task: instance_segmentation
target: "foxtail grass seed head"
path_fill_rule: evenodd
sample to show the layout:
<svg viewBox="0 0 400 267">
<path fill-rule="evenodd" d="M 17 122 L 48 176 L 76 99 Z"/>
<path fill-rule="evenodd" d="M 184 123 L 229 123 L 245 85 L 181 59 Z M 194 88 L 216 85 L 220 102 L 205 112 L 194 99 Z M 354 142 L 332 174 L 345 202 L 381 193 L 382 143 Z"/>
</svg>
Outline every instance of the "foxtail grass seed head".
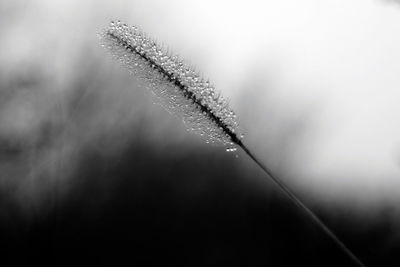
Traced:
<svg viewBox="0 0 400 267">
<path fill-rule="evenodd" d="M 177 56 L 166 51 L 137 27 L 131 27 L 118 21 L 112 23 L 100 33 L 101 44 L 130 71 L 136 77 L 145 82 L 146 86 L 156 95 L 161 104 L 170 112 L 183 120 L 189 129 L 203 136 L 207 143 L 222 143 L 227 147 L 227 151 L 236 151 L 236 145 L 240 144 L 243 136 L 240 132 L 235 113 L 230 108 L 227 100 L 223 98 L 210 82 L 204 79 Z"/>
</svg>

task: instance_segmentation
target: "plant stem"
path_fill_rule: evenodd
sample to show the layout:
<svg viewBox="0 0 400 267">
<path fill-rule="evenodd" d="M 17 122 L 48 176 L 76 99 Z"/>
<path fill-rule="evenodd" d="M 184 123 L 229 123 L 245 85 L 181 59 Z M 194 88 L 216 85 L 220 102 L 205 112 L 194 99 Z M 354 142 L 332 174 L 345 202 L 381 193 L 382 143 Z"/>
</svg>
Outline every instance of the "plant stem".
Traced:
<svg viewBox="0 0 400 267">
<path fill-rule="evenodd" d="M 279 178 L 267 167 L 258 160 L 240 140 L 238 140 L 237 145 L 241 147 L 252 160 L 258 165 L 289 198 L 297 206 L 307 214 L 311 217 L 311 218 L 337 245 L 343 252 L 349 256 L 354 263 L 361 267 L 366 267 L 363 263 L 336 235 L 325 223 L 321 221 L 317 215 L 312 211 L 293 193 L 283 181 Z"/>
</svg>

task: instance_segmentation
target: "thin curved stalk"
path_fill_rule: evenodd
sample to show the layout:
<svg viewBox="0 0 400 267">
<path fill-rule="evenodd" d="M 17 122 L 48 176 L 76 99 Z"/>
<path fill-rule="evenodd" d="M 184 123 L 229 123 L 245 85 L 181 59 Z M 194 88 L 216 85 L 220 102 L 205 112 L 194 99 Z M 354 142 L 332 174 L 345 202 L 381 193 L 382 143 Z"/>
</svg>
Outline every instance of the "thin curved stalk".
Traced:
<svg viewBox="0 0 400 267">
<path fill-rule="evenodd" d="M 360 267 L 366 267 L 362 261 L 346 246 L 328 226 L 312 211 L 294 194 L 282 180 L 267 167 L 257 159 L 251 151 L 240 141 L 236 144 L 242 148 L 245 153 L 266 173 L 283 193 L 298 207 L 302 210 L 323 230 L 342 251 L 349 256 L 350 259 Z"/>
</svg>

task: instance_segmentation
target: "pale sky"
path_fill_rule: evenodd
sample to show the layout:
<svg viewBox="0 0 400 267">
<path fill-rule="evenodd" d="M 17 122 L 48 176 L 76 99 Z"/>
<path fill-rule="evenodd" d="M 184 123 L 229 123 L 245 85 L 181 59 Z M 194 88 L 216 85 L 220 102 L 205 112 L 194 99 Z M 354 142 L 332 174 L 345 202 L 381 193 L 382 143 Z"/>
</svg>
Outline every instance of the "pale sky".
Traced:
<svg viewBox="0 0 400 267">
<path fill-rule="evenodd" d="M 3 65 L 12 68 L 14 63 L 30 58 L 46 58 L 55 62 L 49 69 L 60 74 L 58 82 L 62 84 L 74 70 L 73 59 L 82 56 L 79 49 L 87 42 L 94 46 L 97 42 L 96 33 L 108 24 L 111 19 L 120 19 L 129 24 L 135 24 L 180 55 L 212 81 L 223 94 L 231 100 L 232 107 L 236 110 L 246 134 L 245 141 L 262 159 L 270 143 L 274 143 L 271 127 L 279 127 L 280 123 L 270 121 L 271 102 L 277 118 L 289 118 L 292 122 L 311 111 L 312 122 L 299 140 L 298 154 L 304 156 L 286 160 L 298 167 L 298 178 L 288 178 L 290 182 L 325 196 L 350 198 L 357 196 L 363 200 L 380 200 L 394 203 L 400 199 L 400 91 L 400 4 L 394 1 L 364 0 L 341 0 L 321 1 L 317 0 L 255 1 L 160 1 L 151 0 L 141 1 L 43 1 L 33 3 L 21 1 L 18 8 L 26 8 L 24 21 L 12 21 L 9 33 L 7 27 L 1 28 L 13 38 L 4 38 L 0 55 Z M 62 53 L 52 52 L 47 46 L 55 42 Z M 259 106 L 252 106 L 252 98 Z"/>
<path fill-rule="evenodd" d="M 146 5 L 132 6 L 132 21 L 140 23 L 166 43 L 171 45 L 191 60 L 218 85 L 219 89 L 231 99 L 233 105 L 239 106 L 247 84 L 254 84 L 250 79 L 258 79 L 266 82 L 256 94 L 268 103 L 270 97 L 275 98 L 281 112 L 290 114 L 295 110 L 304 110 L 316 105 L 318 113 L 304 141 L 307 147 L 303 157 L 296 163 L 301 165 L 303 174 L 300 182 L 313 181 L 305 186 L 316 188 L 322 195 L 327 194 L 351 196 L 357 193 L 364 198 L 381 199 L 396 197 L 400 191 L 400 39 L 400 5 L 383 1 L 303 1 L 292 0 L 288 1 L 196 1 L 190 2 L 170 1 L 157 10 L 157 1 L 146 1 Z M 244 124 L 248 135 L 246 141 L 257 150 L 257 140 L 264 138 L 262 129 L 268 128 L 268 119 L 255 126 L 246 120 Z M 159 23 L 142 18 L 154 13 L 159 16 Z M 270 83 L 274 84 L 273 93 L 268 92 Z M 251 70 L 257 70 L 254 74 L 248 75 Z"/>
</svg>

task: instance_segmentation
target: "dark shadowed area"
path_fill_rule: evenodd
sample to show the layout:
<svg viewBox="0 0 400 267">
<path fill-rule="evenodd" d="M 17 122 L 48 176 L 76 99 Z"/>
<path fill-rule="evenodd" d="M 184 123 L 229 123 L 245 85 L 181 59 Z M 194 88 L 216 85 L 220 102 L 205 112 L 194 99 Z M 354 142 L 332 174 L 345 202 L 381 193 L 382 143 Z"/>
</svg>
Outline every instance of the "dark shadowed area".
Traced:
<svg viewBox="0 0 400 267">
<path fill-rule="evenodd" d="M 145 136 L 138 135 L 135 142 L 127 144 L 125 151 L 116 157 L 101 156 L 96 149 L 89 149 L 83 154 L 76 175 L 78 187 L 64 203 L 51 202 L 55 207 L 45 216 L 41 215 L 28 223 L 14 215 L 2 239 L 3 252 L 11 266 L 34 262 L 56 265 L 84 264 L 95 265 L 99 264 L 145 266 L 163 265 L 176 266 L 353 266 L 350 262 L 325 235 L 287 200 L 274 190 L 255 189 L 250 183 L 264 177 L 252 164 L 241 165 L 237 159 L 215 149 L 201 149 L 197 147 L 182 148 L 178 146 L 165 147 L 164 151 L 157 150 L 147 141 Z M 396 266 L 398 240 L 386 233 L 392 227 L 389 222 L 383 220 L 373 226 L 363 227 L 360 221 L 348 219 L 350 215 L 341 212 L 333 219 L 328 211 L 316 210 L 348 245 L 370 266 Z M 260 187 L 268 188 L 274 186 L 267 181 L 260 183 Z"/>
</svg>

